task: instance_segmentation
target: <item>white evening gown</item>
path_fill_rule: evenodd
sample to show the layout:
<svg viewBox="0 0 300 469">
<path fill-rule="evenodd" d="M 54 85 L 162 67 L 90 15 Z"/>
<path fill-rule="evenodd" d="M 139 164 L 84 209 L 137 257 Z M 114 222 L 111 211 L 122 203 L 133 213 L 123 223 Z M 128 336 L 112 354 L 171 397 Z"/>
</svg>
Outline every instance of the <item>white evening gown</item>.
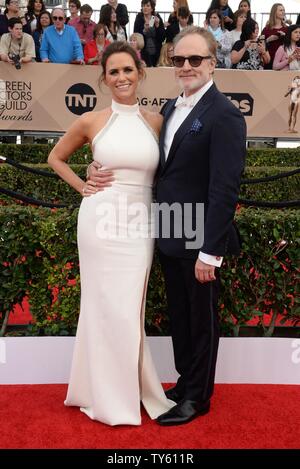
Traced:
<svg viewBox="0 0 300 469">
<path fill-rule="evenodd" d="M 78 407 L 92 419 L 111 425 L 126 424 L 141 425 L 140 400 L 152 419 L 171 408 L 175 404 L 166 398 L 159 380 L 145 339 L 144 318 L 146 289 L 152 261 L 154 242 L 150 235 L 152 221 L 150 215 L 153 179 L 158 165 L 159 153 L 156 135 L 140 114 L 138 105 L 127 106 L 112 101 L 112 114 L 107 124 L 95 137 L 92 142 L 93 158 L 105 167 L 113 170 L 115 179 L 112 186 L 103 191 L 82 200 L 78 218 L 78 240 L 81 282 L 81 307 L 68 391 L 65 405 Z"/>
</svg>

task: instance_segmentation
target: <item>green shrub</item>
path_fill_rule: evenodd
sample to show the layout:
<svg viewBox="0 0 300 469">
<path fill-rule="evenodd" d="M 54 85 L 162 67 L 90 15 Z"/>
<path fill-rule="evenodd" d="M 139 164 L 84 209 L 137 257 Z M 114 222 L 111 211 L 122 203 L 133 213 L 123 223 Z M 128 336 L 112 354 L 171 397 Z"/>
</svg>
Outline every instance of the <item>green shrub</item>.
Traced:
<svg viewBox="0 0 300 469">
<path fill-rule="evenodd" d="M 273 148 L 251 148 L 247 149 L 247 153 L 246 162 L 247 166 L 284 166 L 282 167 L 291 166 L 300 166 L 300 146 L 297 148 L 285 148 L 281 149 Z"/>
<path fill-rule="evenodd" d="M 243 209 L 236 216 L 243 244 L 242 251 L 239 258 L 226 259 L 222 271 L 222 283 L 223 287 L 222 300 L 220 308 L 223 331 L 228 330 L 238 336 L 240 327 L 256 316 L 260 317 L 258 324 L 261 328 L 263 335 L 269 336 L 273 334 L 275 323 L 278 315 L 282 315 L 282 325 L 289 319 L 295 324 L 300 324 L 300 313 L 298 289 L 299 291 L 299 245 L 300 221 L 299 210 L 277 210 Z M 263 314 L 268 314 L 271 322 L 268 327 L 264 325 Z"/>
<path fill-rule="evenodd" d="M 0 271 L 0 310 L 4 321 L 5 313 L 10 311 L 14 304 L 22 302 L 23 296 L 28 295 L 34 320 L 27 333 L 41 335 L 71 335 L 75 333 L 79 310 L 79 271 L 76 236 L 77 210 L 54 210 L 11 205 L 0 207 L 0 264 L 4 267 Z M 243 209 L 236 215 L 244 244 L 241 256 L 237 259 L 227 259 L 222 267 L 222 280 L 223 288 L 220 301 L 221 326 L 224 335 L 239 335 L 240 328 L 256 315 L 260 317 L 260 326 L 264 335 L 272 335 L 276 317 L 281 313 L 283 323 L 290 319 L 297 325 L 300 321 L 300 312 L 296 292 L 299 281 L 299 274 L 297 262 L 299 249 L 299 212 L 295 210 L 277 210 Z M 151 333 L 164 334 L 168 332 L 168 323 L 164 285 L 159 264 L 155 258 L 149 284 L 146 311 L 146 321 L 147 331 Z M 269 328 L 263 327 L 262 314 L 270 314 L 271 324 Z"/>
<path fill-rule="evenodd" d="M 300 200 L 300 172 L 298 174 L 273 181 L 256 184 L 241 184 L 240 198 L 263 201 Z M 276 167 L 272 166 L 270 167 L 247 167 L 245 172 L 242 178 L 253 179 L 277 175 L 278 174 L 295 170 L 293 167 Z"/>
<path fill-rule="evenodd" d="M 33 198 L 53 203 L 62 203 L 68 205 L 79 205 L 82 199 L 81 195 L 61 179 L 57 178 L 46 177 L 23 171 L 7 164 L 2 164 L 0 167 L 0 186 L 13 191 L 18 192 Z M 71 165 L 72 169 L 81 177 L 85 180 L 86 170 L 86 165 Z M 35 164 L 34 168 L 45 170 L 54 173 L 47 165 Z"/>
<path fill-rule="evenodd" d="M 21 145 L 13 144 L 0 144 L 0 155 L 4 156 L 21 163 L 29 163 L 33 164 L 46 163 L 49 154 L 51 150 L 54 146 L 53 144 L 19 144 Z M 85 164 L 92 160 L 92 156 L 89 144 L 87 144 L 80 149 L 75 152 L 70 159 L 70 163 L 75 164 Z"/>
<path fill-rule="evenodd" d="M 80 290 L 76 234 L 77 210 L 70 207 L 80 204 L 81 196 L 60 179 L 48 178 L 23 172 L 3 163 L 0 167 L 0 187 L 4 187 L 38 199 L 56 203 L 65 203 L 71 209 L 53 210 L 17 205 L 12 198 L 0 195 L 0 262 L 3 267 L 0 271 L 0 321 L 4 330 L 8 312 L 28 294 L 34 322 L 28 329 L 27 334 L 56 335 L 71 335 L 75 333 L 78 318 Z M 251 209 L 240 209 L 237 219 L 244 242 L 243 252 L 238 259 L 226 259 L 222 268 L 222 278 L 223 290 L 220 303 L 221 324 L 223 335 L 239 335 L 241 327 L 258 315 L 262 335 L 272 335 L 276 319 L 281 313 L 283 324 L 290 319 L 297 325 L 300 321 L 300 314 L 295 292 L 297 285 L 297 260 L 299 233 L 299 213 L 295 210 L 263 210 Z M 248 149 L 247 154 L 247 165 L 244 178 L 255 178 L 268 176 L 294 169 L 299 163 L 300 148 L 279 150 L 273 149 Z M 167 316 L 164 282 L 156 255 L 148 287 L 146 314 L 146 327 L 150 334 L 168 334 L 169 324 Z M 250 185 L 242 185 L 240 198 L 273 201 L 299 199 L 299 174 L 269 183 Z M 45 162 L 53 145 L 22 145 L 0 144 L 0 154 L 35 167 L 51 171 Z M 89 145 L 74 153 L 70 161 L 77 174 L 84 178 L 87 164 L 91 159 Z M 264 325 L 263 314 L 270 314 L 271 323 L 267 329 Z"/>
<path fill-rule="evenodd" d="M 268 148 L 251 148 L 247 149 L 247 166 L 299 166 L 300 158 L 300 145 L 299 148 L 294 149 L 288 148 L 284 149 Z M 0 155 L 8 157 L 19 162 L 30 163 L 46 163 L 48 155 L 53 147 L 53 145 L 39 144 L 23 144 L 19 145 L 9 144 L 0 144 Z M 84 147 L 76 151 L 71 158 L 70 161 L 75 164 L 85 163 L 91 159 L 91 151 L 89 145 L 85 145 Z"/>
</svg>

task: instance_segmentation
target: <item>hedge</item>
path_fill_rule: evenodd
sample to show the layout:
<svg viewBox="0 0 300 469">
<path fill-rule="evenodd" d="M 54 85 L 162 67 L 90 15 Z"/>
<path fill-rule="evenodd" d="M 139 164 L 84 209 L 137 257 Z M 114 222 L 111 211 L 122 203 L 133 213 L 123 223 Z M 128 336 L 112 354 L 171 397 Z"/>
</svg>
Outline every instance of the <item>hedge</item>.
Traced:
<svg viewBox="0 0 300 469">
<path fill-rule="evenodd" d="M 27 330 L 27 334 L 40 335 L 71 335 L 75 334 L 79 310 L 80 287 L 76 237 L 77 210 L 57 210 L 12 205 L 0 207 L 0 262 L 3 267 L 0 272 L 0 306 L 2 326 L 7 312 L 27 295 L 29 299 L 34 322 Z M 296 292 L 299 281 L 298 259 L 299 213 L 295 210 L 284 210 L 241 209 L 237 214 L 237 220 L 243 240 L 243 252 L 239 258 L 227 259 L 222 268 L 222 290 L 220 302 L 220 313 L 222 333 L 228 336 L 239 336 L 241 327 L 254 317 L 258 317 L 262 335 L 272 335 L 278 314 L 282 315 L 282 324 L 289 320 L 295 325 L 300 324 L 300 310 Z M 154 260 L 148 291 L 146 314 L 146 331 L 151 334 L 167 334 L 169 329 L 163 280 L 158 262 Z M 264 326 L 263 317 L 266 313 L 270 316 L 271 322 L 269 327 Z"/>
<path fill-rule="evenodd" d="M 272 148 L 251 148 L 247 149 L 247 156 L 246 158 L 247 166 L 295 166 L 299 167 L 300 163 L 300 146 L 297 148 L 286 148 L 282 149 Z"/>
<path fill-rule="evenodd" d="M 0 196 L 0 261 L 4 268 L 0 273 L 0 322 L 5 330 L 5 315 L 16 304 L 21 302 L 25 295 L 29 296 L 34 322 L 28 329 L 27 334 L 56 335 L 71 335 L 75 333 L 78 316 L 80 290 L 76 235 L 77 209 L 58 210 L 40 209 L 18 205 L 8 197 Z M 291 319 L 294 325 L 300 322 L 300 314 L 295 294 L 298 271 L 296 265 L 299 228 L 299 213 L 295 210 L 273 210 L 241 209 L 237 216 L 244 243 L 243 252 L 239 259 L 227 259 L 222 267 L 222 281 L 224 287 L 220 303 L 221 325 L 224 335 L 239 335 L 242 326 L 255 317 L 259 318 L 258 322 L 262 335 L 272 335 L 277 315 L 282 314 L 282 324 Z M 29 174 L 2 163 L 0 167 L 0 186 L 43 200 L 71 205 L 78 205 L 82 197 L 62 181 Z M 300 149 L 252 149 L 247 149 L 247 166 L 244 178 L 254 178 L 268 176 L 291 170 L 299 165 Z M 168 333 L 169 323 L 167 318 L 164 285 L 159 265 L 155 257 L 149 284 L 146 317 L 146 325 L 149 334 Z M 241 198 L 272 201 L 277 200 L 299 199 L 299 174 L 267 184 L 242 185 Z M 35 167 L 50 170 L 45 162 L 53 145 L 22 145 L 0 144 L 0 154 Z M 70 161 L 74 170 L 83 177 L 91 155 L 89 145 L 74 153 Z M 263 314 L 269 314 L 271 319 L 270 327 L 265 328 Z"/>
<path fill-rule="evenodd" d="M 247 149 L 247 166 L 299 166 L 300 158 L 300 147 L 295 149 L 289 148 L 284 149 L 268 148 L 251 148 Z M 53 147 L 51 144 L 23 144 L 19 145 L 11 144 L 0 144 L 0 155 L 5 156 L 20 162 L 35 163 L 44 163 L 47 161 L 47 157 Z M 91 160 L 91 153 L 89 145 L 85 145 L 84 147 L 74 153 L 70 160 L 71 163 L 85 163 Z"/>
<path fill-rule="evenodd" d="M 13 144 L 0 144 L 0 154 L 3 156 L 8 157 L 16 161 L 24 163 L 33 163 L 31 164 L 45 163 L 47 162 L 47 158 L 54 144 L 19 144 L 21 145 Z M 83 147 L 75 152 L 70 159 L 70 163 L 79 164 L 84 164 L 87 162 L 91 161 L 92 157 L 90 147 L 89 145 L 84 145 Z"/>
<path fill-rule="evenodd" d="M 16 161 L 24 163 L 30 163 L 34 164 L 45 163 L 47 162 L 47 158 L 51 150 L 54 146 L 54 144 L 19 144 L 21 145 L 13 144 L 0 144 L 0 154 L 3 156 L 8 157 Z M 89 144 L 87 144 L 73 154 L 69 161 L 74 164 L 85 164 L 92 160 L 92 156 Z"/>
<path fill-rule="evenodd" d="M 78 205 L 81 200 L 81 196 L 62 180 L 40 176 L 25 172 L 3 163 L 0 167 L 0 186 L 14 191 L 19 192 L 34 198 L 50 202 L 63 203 L 69 205 Z M 300 174 L 286 178 L 280 179 L 270 183 L 242 185 L 240 195 L 241 198 L 270 201 L 293 200 L 300 199 Z M 248 167 L 245 172 L 244 178 L 256 178 L 274 175 L 282 172 L 294 170 L 294 167 Z M 85 178 L 86 169 L 86 165 L 70 165 L 81 177 Z M 44 164 L 37 164 L 33 167 L 50 171 L 49 167 Z"/>
</svg>

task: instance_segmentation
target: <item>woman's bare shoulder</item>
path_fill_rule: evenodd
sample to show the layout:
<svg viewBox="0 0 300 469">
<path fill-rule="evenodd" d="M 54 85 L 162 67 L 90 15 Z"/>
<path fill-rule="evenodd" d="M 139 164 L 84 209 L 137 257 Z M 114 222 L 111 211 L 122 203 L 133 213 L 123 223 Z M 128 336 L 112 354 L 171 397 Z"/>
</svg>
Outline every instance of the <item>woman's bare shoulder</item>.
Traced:
<svg viewBox="0 0 300 469">
<path fill-rule="evenodd" d="M 80 118 L 81 122 L 84 124 L 92 124 L 95 122 L 103 121 L 108 120 L 106 119 L 110 117 L 112 111 L 110 107 L 106 107 L 108 108 L 105 108 L 100 111 L 92 111 L 84 113 Z"/>
<path fill-rule="evenodd" d="M 106 124 L 110 117 L 112 113 L 111 109 L 112 108 L 108 107 L 100 111 L 95 111 L 87 112 L 80 117 L 80 124 L 84 129 L 89 141 L 91 142 L 95 136 Z"/>
<path fill-rule="evenodd" d="M 144 109 L 140 109 L 140 111 L 144 119 L 148 122 L 158 135 L 159 135 L 163 121 L 163 117 L 160 113 L 151 111 Z"/>
</svg>

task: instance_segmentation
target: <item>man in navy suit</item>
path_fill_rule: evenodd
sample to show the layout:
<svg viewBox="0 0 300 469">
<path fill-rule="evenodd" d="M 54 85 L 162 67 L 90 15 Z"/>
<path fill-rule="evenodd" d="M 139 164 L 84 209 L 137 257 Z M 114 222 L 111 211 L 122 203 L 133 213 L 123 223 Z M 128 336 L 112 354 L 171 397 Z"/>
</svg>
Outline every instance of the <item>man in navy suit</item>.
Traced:
<svg viewBox="0 0 300 469">
<path fill-rule="evenodd" d="M 168 102 L 163 109 L 164 121 L 160 137 L 160 166 L 156 186 L 156 201 L 160 204 L 179 205 L 182 215 L 181 228 L 191 224 L 187 233 L 182 229 L 182 236 L 178 236 L 178 227 L 170 227 L 170 236 L 165 236 L 161 233 L 158 239 L 160 258 L 165 278 L 176 369 L 180 376 L 175 387 L 165 392 L 167 396 L 178 404 L 156 420 L 161 425 L 177 425 L 186 423 L 210 410 L 210 399 L 213 393 L 215 371 L 219 338 L 219 325 L 217 307 L 220 280 L 218 272 L 225 254 L 238 254 L 240 247 L 239 238 L 233 220 L 239 192 L 240 180 L 244 165 L 246 149 L 246 127 L 244 118 L 240 112 L 215 86 L 212 79 L 216 62 L 216 43 L 212 35 L 202 28 L 192 26 L 183 30 L 175 37 L 173 62 L 176 78 L 183 90 L 183 95 Z M 198 234 L 193 243 L 190 235 L 193 231 Z M 203 224 L 201 220 L 201 205 L 204 209 Z M 199 231 L 203 232 L 203 239 L 199 242 Z M 185 214 L 187 205 L 191 209 Z M 161 209 L 163 222 L 164 213 Z"/>
</svg>

